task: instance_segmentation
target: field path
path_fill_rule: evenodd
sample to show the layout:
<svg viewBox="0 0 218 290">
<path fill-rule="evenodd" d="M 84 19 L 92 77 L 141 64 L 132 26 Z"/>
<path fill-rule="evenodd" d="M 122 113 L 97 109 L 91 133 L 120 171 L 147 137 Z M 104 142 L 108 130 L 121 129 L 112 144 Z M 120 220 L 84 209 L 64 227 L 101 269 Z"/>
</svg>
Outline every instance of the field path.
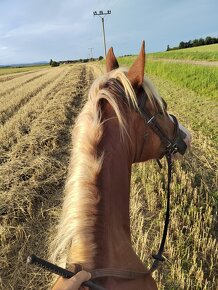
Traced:
<svg viewBox="0 0 218 290">
<path fill-rule="evenodd" d="M 205 61 L 191 60 L 175 59 L 165 58 L 161 58 L 151 57 L 149 58 L 153 60 L 151 61 L 161 61 L 173 63 L 180 63 L 196 65 L 207 66 L 218 67 L 218 61 Z"/>
</svg>

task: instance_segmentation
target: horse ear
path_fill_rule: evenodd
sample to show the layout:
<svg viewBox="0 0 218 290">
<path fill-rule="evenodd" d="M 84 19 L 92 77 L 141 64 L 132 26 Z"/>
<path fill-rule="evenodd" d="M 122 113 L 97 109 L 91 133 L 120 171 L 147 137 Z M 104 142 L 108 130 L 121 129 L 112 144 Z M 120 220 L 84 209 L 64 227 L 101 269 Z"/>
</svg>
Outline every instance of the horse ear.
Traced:
<svg viewBox="0 0 218 290">
<path fill-rule="evenodd" d="M 111 47 L 108 52 L 106 58 L 106 71 L 109 72 L 115 69 L 119 68 L 119 65 L 113 51 L 113 48 Z"/>
<path fill-rule="evenodd" d="M 140 53 L 139 54 L 137 58 L 133 64 L 130 68 L 127 74 L 127 76 L 133 87 L 134 88 L 138 88 L 143 84 L 144 78 L 145 57 L 145 41 L 143 40 Z"/>
</svg>

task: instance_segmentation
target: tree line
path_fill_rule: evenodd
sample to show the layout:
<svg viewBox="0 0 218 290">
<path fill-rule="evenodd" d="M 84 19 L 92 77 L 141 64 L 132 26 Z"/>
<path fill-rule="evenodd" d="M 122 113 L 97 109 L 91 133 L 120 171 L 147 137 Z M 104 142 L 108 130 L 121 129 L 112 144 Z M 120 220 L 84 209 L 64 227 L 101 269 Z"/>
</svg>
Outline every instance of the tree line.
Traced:
<svg viewBox="0 0 218 290">
<path fill-rule="evenodd" d="M 192 47 L 194 47 L 206 45 L 214 44 L 218 43 L 218 38 L 214 37 L 207 36 L 205 39 L 203 38 L 196 39 L 192 40 L 190 40 L 187 42 L 182 41 L 180 42 L 178 47 L 174 47 L 170 48 L 169 44 L 167 47 L 167 51 L 181 49 Z"/>
<path fill-rule="evenodd" d="M 81 59 L 71 60 L 59 61 L 55 61 L 51 59 L 49 63 L 52 67 L 55 67 L 61 65 L 59 64 L 64 64 L 79 63 L 77 62 L 82 63 L 86 63 L 91 61 L 95 61 L 99 60 L 99 61 L 103 59 L 103 58 L 104 57 L 100 56 L 97 58 L 93 58 Z"/>
</svg>

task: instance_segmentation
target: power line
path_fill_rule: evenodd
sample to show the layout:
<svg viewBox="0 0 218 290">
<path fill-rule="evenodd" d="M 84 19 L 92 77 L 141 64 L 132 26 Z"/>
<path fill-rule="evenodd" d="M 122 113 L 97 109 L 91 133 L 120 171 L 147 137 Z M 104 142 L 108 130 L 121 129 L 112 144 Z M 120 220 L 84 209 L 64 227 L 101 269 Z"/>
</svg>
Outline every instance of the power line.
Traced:
<svg viewBox="0 0 218 290">
<path fill-rule="evenodd" d="M 103 37 L 104 43 L 104 47 L 105 57 L 106 59 L 106 45 L 105 32 L 104 23 L 104 19 L 106 15 L 111 14 L 111 10 L 107 10 L 107 12 L 103 12 L 101 9 L 101 12 L 100 10 L 98 14 L 97 11 L 94 11 L 93 14 L 95 16 L 99 16 L 102 20 Z"/>
</svg>

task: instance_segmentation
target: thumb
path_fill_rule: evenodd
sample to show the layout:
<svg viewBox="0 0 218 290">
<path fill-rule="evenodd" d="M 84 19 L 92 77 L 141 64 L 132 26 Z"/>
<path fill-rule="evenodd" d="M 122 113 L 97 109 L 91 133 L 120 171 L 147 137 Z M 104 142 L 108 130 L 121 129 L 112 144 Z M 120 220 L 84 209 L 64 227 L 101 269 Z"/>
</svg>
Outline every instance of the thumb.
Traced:
<svg viewBox="0 0 218 290">
<path fill-rule="evenodd" d="M 91 275 L 90 273 L 83 270 L 79 272 L 71 278 L 69 280 L 75 281 L 74 282 L 75 287 L 79 287 L 82 283 L 89 280 L 90 278 L 91 280 Z"/>
</svg>

